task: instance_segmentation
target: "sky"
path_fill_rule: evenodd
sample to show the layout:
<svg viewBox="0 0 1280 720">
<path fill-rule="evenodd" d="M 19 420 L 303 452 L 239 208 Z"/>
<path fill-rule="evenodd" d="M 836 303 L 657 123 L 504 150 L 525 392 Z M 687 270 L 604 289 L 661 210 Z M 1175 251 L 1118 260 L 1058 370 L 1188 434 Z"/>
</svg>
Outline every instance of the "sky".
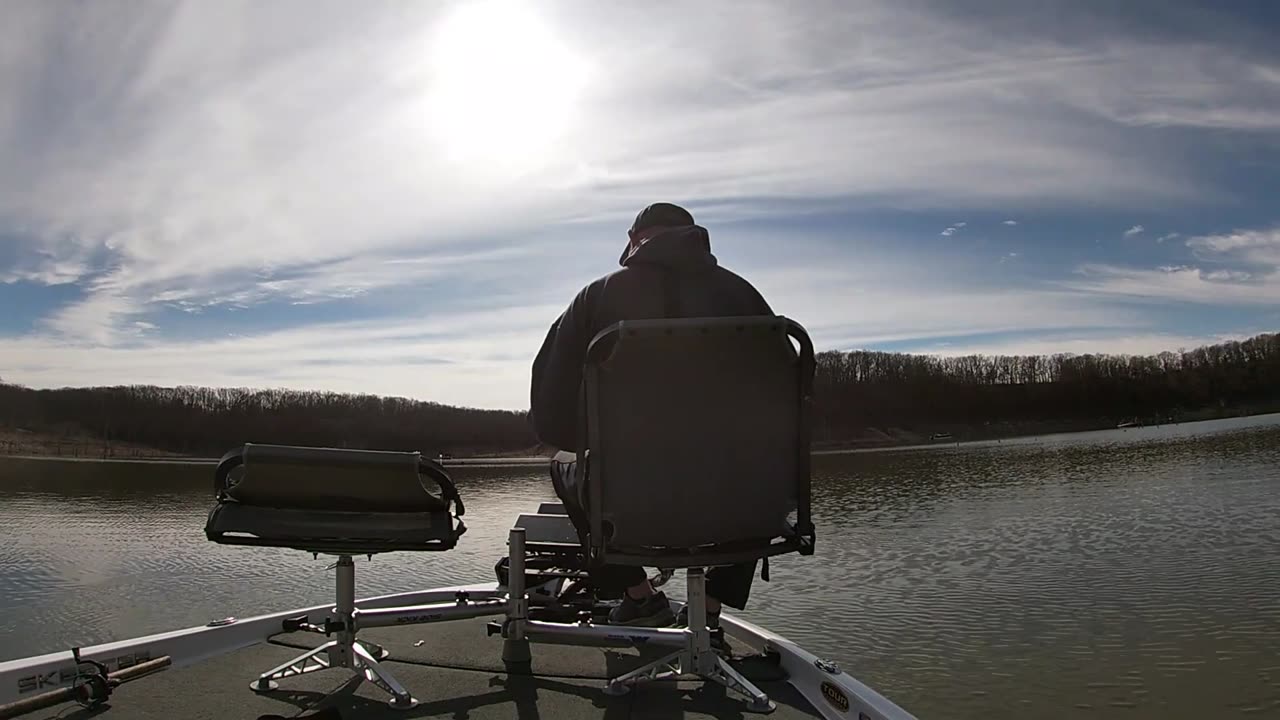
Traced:
<svg viewBox="0 0 1280 720">
<path fill-rule="evenodd" d="M 1153 353 L 1280 330 L 1280 69 L 1280 5 L 1272 2 L 838 0 L 614 3 L 504 0 L 411 3 L 308 0 L 132 3 L 10 0 L 0 23 L 0 379 L 35 387 L 135 384 L 277 387 L 393 395 L 481 408 L 526 408 L 531 361 L 550 324 L 584 284 L 615 269 L 634 213 L 652 201 L 680 202 L 708 229 L 718 261 L 756 284 L 777 312 L 805 324 L 819 349 L 870 349 L 926 353 Z"/>
</svg>

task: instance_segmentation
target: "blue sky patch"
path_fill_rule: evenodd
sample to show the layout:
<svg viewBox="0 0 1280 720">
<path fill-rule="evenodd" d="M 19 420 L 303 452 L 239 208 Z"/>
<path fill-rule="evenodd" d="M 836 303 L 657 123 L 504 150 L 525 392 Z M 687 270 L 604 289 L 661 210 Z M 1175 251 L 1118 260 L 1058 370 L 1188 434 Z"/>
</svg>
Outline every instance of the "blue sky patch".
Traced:
<svg viewBox="0 0 1280 720">
<path fill-rule="evenodd" d="M 918 352 L 1156 352 L 1276 330 L 1280 316 L 1280 220 L 1273 197 L 1280 177 L 1280 7 L 1270 2 L 939 2 L 697 3 L 661 35 L 636 37 L 661 11 L 642 5 L 562 9 L 514 0 L 447 5 L 317 7 L 301 0 L 244 8 L 196 2 L 120 15 L 109 7 L 52 0 L 8 14 L 0 38 L 16 60 L 1 69 L 0 169 L 0 377 L 37 386 L 130 383 L 278 386 L 407 396 L 479 407 L 525 407 L 531 359 L 554 317 L 586 282 L 616 269 L 627 228 L 640 207 L 659 200 L 684 203 L 709 230 L 717 258 L 758 286 L 774 308 L 809 326 L 820 347 Z"/>
</svg>

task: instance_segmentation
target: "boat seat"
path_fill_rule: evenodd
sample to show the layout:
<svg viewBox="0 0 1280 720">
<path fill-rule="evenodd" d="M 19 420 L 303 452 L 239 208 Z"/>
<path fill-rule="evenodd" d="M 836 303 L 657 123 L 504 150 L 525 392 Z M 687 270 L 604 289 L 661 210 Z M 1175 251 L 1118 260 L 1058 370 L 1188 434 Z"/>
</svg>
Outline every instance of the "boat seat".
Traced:
<svg viewBox="0 0 1280 720">
<path fill-rule="evenodd" d="M 814 554 L 815 533 L 810 514 L 810 418 L 815 359 L 812 341 L 800 325 L 782 316 L 625 320 L 600 332 L 590 343 L 585 359 L 581 415 L 583 429 L 572 481 L 556 491 L 582 505 L 580 551 L 586 572 L 608 564 L 686 570 L 688 628 L 628 628 L 625 634 L 654 643 L 674 643 L 681 648 L 644 667 L 610 679 L 607 690 L 616 694 L 650 680 L 698 677 L 725 685 L 749 697 L 749 708 L 767 713 L 773 702 L 711 651 L 711 630 L 706 624 L 705 571 L 710 567 L 756 562 L 787 553 Z M 512 657 L 525 653 L 520 642 L 585 642 L 620 634 L 622 630 L 583 623 L 541 622 L 520 609 L 503 631 Z M 538 515 L 520 517 L 525 550 L 565 528 Z M 524 586 L 522 575 L 511 575 L 517 590 Z"/>
<path fill-rule="evenodd" d="M 748 562 L 786 553 L 812 554 L 815 537 L 810 515 L 810 406 L 815 362 L 811 340 L 800 325 L 784 317 L 762 317 L 624 321 L 600 333 L 590 345 L 584 370 L 586 438 L 577 455 L 575 484 L 589 520 L 587 546 L 589 563 L 688 568 Z"/>
<path fill-rule="evenodd" d="M 460 519 L 466 509 L 447 471 L 418 452 L 387 452 L 247 443 L 221 457 L 215 473 L 216 506 L 209 513 L 204 531 L 209 540 L 226 545 L 286 547 L 309 552 L 337 555 L 334 605 L 322 625 L 305 616 L 283 620 L 281 630 L 321 633 L 333 639 L 259 675 L 249 686 L 257 693 L 279 690 L 279 680 L 338 667 L 350 670 L 388 692 L 392 708 L 410 709 L 419 703 L 380 662 L 388 657 L 386 649 L 357 637 L 359 629 L 445 621 L 501 612 L 507 601 L 490 599 L 473 600 L 462 593 L 453 603 L 357 610 L 354 556 L 400 551 L 445 551 L 454 548 L 466 528 Z M 427 487 L 427 480 L 437 487 L 436 493 Z"/>
<path fill-rule="evenodd" d="M 248 443 L 222 456 L 215 475 L 216 506 L 210 511 L 206 525 L 206 537 L 220 544 L 286 547 L 312 552 L 345 555 L 366 555 L 396 551 L 445 551 L 453 548 L 466 528 L 459 517 L 466 511 L 451 479 L 442 467 L 418 453 L 334 449 Z M 425 483 L 429 479 L 439 490 L 433 493 Z"/>
</svg>

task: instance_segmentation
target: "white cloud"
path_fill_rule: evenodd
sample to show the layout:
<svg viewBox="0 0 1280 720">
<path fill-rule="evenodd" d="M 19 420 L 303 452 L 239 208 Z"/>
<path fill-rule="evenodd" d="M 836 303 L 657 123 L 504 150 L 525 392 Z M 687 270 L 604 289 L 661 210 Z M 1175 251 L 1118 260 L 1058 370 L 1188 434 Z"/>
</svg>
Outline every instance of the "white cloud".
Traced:
<svg viewBox="0 0 1280 720">
<path fill-rule="evenodd" d="M 917 267 L 913 272 L 891 265 L 872 263 L 859 267 L 824 266 L 804 269 L 761 271 L 750 276 L 777 312 L 795 318 L 807 327 L 818 347 L 848 349 L 874 343 L 981 334 L 1091 328 L 1140 328 L 1146 319 L 1137 309 L 1113 306 L 1103 297 L 1052 289 L 975 287 L 958 285 L 948 271 L 958 266 L 953 264 L 930 271 Z"/>
<path fill-rule="evenodd" d="M 56 335 L 68 342 L 84 344 L 109 345 L 123 341 L 136 333 L 135 319 L 141 312 L 139 305 L 128 298 L 102 292 L 90 292 L 86 299 L 62 308 L 42 320 L 42 324 Z"/>
<path fill-rule="evenodd" d="M 1168 240 L 1172 240 L 1180 238 L 1181 234 L 1176 232 L 1172 232 L 1161 236 L 1156 239 L 1156 243 L 1162 243 Z"/>
<path fill-rule="evenodd" d="M 1124 232 L 1123 235 L 1125 238 L 1132 237 L 1139 234 L 1144 232 L 1145 228 L 1141 225 L 1134 225 Z"/>
<path fill-rule="evenodd" d="M 537 303 L 607 268 L 551 237 L 572 227 L 585 234 L 603 218 L 624 218 L 657 196 L 698 200 L 720 220 L 759 216 L 763 202 L 828 200 L 967 213 L 973 207 L 1112 207 L 1213 201 L 1221 190 L 1198 179 L 1198 168 L 1133 127 L 1157 124 L 1264 132 L 1280 129 L 1278 70 L 1243 58 L 1237 47 L 1113 37 L 1104 44 L 1066 44 L 880 0 L 853 7 L 834 1 L 792 7 L 760 0 L 684 7 L 679 25 L 637 37 L 633 28 L 652 26 L 652 7 L 537 4 L 526 33 L 495 20 L 488 28 L 521 51 L 460 42 L 471 63 L 439 62 L 440 31 L 456 4 L 327 5 L 285 0 L 277 3 L 191 2 L 121 14 L 108 6 L 49 2 L 7 6 L 0 43 L 0 231 L 18 228 L 13 265 L 0 267 L 0 282 L 77 283 L 84 298 L 45 316 L 23 352 L 62 359 L 31 377 L 125 377 L 129 367 L 151 377 L 254 378 L 247 360 L 228 370 L 186 362 L 183 343 L 166 344 L 160 311 L 281 302 L 308 305 L 396 288 L 457 287 L 478 281 L 528 282 Z M 962 312 L 987 314 L 961 323 L 989 329 L 1042 322 L 1110 325 L 1107 310 L 1069 295 L 1029 295 L 1027 311 L 991 296 L 943 291 L 883 304 L 845 333 L 941 332 Z M 816 312 L 827 306 L 815 289 L 800 287 L 795 302 Z M 1203 283 L 1245 285 L 1210 269 Z M 484 311 L 519 305 L 514 297 L 491 299 Z M 287 370 L 260 367 L 256 378 L 269 383 Z M 540 335 L 543 320 L 527 317 L 521 333 Z M 323 382 L 323 372 L 297 370 L 294 380 Z M 958 221 L 940 233 L 948 238 L 967 225 Z"/>
<path fill-rule="evenodd" d="M 1179 301 L 1219 305 L 1259 305 L 1264 306 L 1280 303 L 1280 277 L 1273 272 L 1263 275 L 1258 275 L 1186 266 L 1174 266 L 1151 269 L 1130 268 L 1101 264 L 1080 267 L 1081 279 L 1062 283 L 1066 288 L 1100 295 L 1123 296 L 1128 298 L 1162 302 Z"/>
<path fill-rule="evenodd" d="M 1214 270 L 1204 274 L 1205 279 L 1211 281 L 1247 282 L 1254 279 L 1254 275 L 1248 272 L 1227 270 Z"/>
<path fill-rule="evenodd" d="M 0 367 L 5 367 L 5 380 L 40 387 L 106 384 L 136 384 L 277 387 L 398 395 L 474 407 L 522 408 L 527 401 L 530 363 L 546 329 L 562 307 L 554 304 L 465 313 L 423 321 L 399 321 L 388 323 L 330 323 L 295 329 L 192 341 L 169 341 L 149 333 L 128 344 L 112 346 L 68 345 L 43 336 L 11 339 L 0 345 Z"/>
<path fill-rule="evenodd" d="M 1095 265 L 1080 268 L 1085 280 L 1069 283 L 1071 287 L 1109 294 L 1163 300 L 1174 300 L 1223 305 L 1268 305 L 1280 303 L 1280 228 L 1241 229 L 1225 234 L 1191 237 L 1186 242 L 1202 265 L 1165 266 L 1154 270 Z"/>
<path fill-rule="evenodd" d="M 1258 333 L 1236 333 L 1205 335 L 1100 332 L 1076 334 L 1051 333 L 1033 338 L 1010 338 L 979 342 L 967 342 L 926 345 L 914 351 L 924 354 L 943 356 L 984 355 L 1052 355 L 1060 353 L 1079 355 L 1091 354 L 1152 355 L 1167 351 L 1176 351 L 1235 340 L 1242 340 Z"/>
<path fill-rule="evenodd" d="M 1273 273 L 1280 271 L 1280 227 L 1257 230 L 1237 230 L 1227 234 L 1192 237 L 1185 243 L 1201 258 L 1220 261 L 1231 260 L 1263 266 Z"/>
<path fill-rule="evenodd" d="M 1081 65 L 1078 55 L 1053 46 L 1011 43 L 974 51 L 985 31 L 875 4 L 855 11 L 836 5 L 800 13 L 765 3 L 739 3 L 729 15 L 708 9 L 688 13 L 681 29 L 639 42 L 620 29 L 643 24 L 644 9 L 562 14 L 547 6 L 545 24 L 561 66 L 581 61 L 582 89 L 562 127 L 502 154 L 472 142 L 468 158 L 455 155 L 465 137 L 441 137 L 439 94 L 457 80 L 430 63 L 441 12 L 435 5 L 393 11 L 366 6 L 185 4 L 168 13 L 122 14 L 44 2 L 13 15 L 3 39 L 13 58 L 0 82 L 9 113 L 0 117 L 0 212 L 28 223 L 44 239 L 66 230 L 86 249 L 108 252 L 119 292 L 176 285 L 197 290 L 209 275 L 341 258 L 359 252 L 402 249 L 470 235 L 509 232 L 586 212 L 631 210 L 658 188 L 708 200 L 771 196 L 860 195 L 923 203 L 1046 198 L 1111 202 L 1120 197 L 1188 196 L 1197 189 L 1160 154 L 1135 159 L 1120 136 L 1092 128 L 1090 142 L 1050 108 L 1068 87 L 1045 84 L 1050 72 Z M 514 119 L 490 130 L 492 143 L 528 124 L 523 107 L 504 108 Z M 903 51 L 912 36 L 936 39 L 928 56 Z M 1088 86 L 1107 82 L 1106 67 L 1119 59 L 1102 56 Z M 47 51 L 72 34 L 79 39 L 64 54 Z M 859 38 L 859 52 L 849 54 L 849 37 Z M 1029 93 L 1042 99 L 1039 106 L 1019 100 Z M 69 95 L 77 112 L 58 109 Z"/>
<path fill-rule="evenodd" d="M 39 387 L 70 385 L 142 383 L 282 387 L 400 395 L 462 405 L 520 409 L 527 405 L 530 365 L 547 328 L 579 286 L 572 275 L 556 287 L 533 293 L 523 308 L 518 298 L 471 310 L 391 321 L 326 323 L 278 331 L 242 332 L 232 337 L 173 341 L 141 325 L 121 343 L 71 343 L 47 336 L 13 338 L 0 345 L 0 364 L 7 380 Z M 1097 299 L 1067 292 L 963 287 L 945 281 L 945 272 L 908 272 L 903 268 L 868 260 L 864 265 L 822 264 L 744 271 L 777 311 L 804 323 L 819 349 L 852 348 L 885 342 L 1019 331 L 1133 327 L 1143 321 L 1138 313 L 1108 307 Z"/>
<path fill-rule="evenodd" d="M 1004 220 L 1002 224 L 1009 226 L 1014 226 L 1018 225 L 1018 221 L 1011 219 L 1007 219 L 1009 220 Z"/>
<path fill-rule="evenodd" d="M 56 234 L 34 238 L 27 238 L 30 229 L 23 227 L 10 227 L 0 214 L 0 243 L 10 244 L 16 248 L 25 245 L 31 240 L 35 240 L 35 246 L 30 252 L 18 254 L 10 268 L 0 265 L 0 283 L 33 282 L 49 286 L 71 284 L 88 274 L 93 268 L 94 254 L 92 248 L 86 248 L 81 238 L 66 234 Z M 3 183 L 4 169 L 0 167 L 0 184 Z"/>
<path fill-rule="evenodd" d="M 1139 127 L 1169 127 L 1215 129 L 1268 134 L 1280 130 L 1280 86 L 1275 83 L 1276 66 L 1250 58 L 1242 49 L 1197 39 L 1181 42 L 1140 41 L 1107 43 L 1098 53 L 1063 71 L 1061 93 L 1071 105 L 1114 122 Z M 1099 82 L 1094 72 L 1107 72 L 1110 76 L 1106 82 Z M 1082 81 L 1073 86 L 1070 77 Z"/>
</svg>

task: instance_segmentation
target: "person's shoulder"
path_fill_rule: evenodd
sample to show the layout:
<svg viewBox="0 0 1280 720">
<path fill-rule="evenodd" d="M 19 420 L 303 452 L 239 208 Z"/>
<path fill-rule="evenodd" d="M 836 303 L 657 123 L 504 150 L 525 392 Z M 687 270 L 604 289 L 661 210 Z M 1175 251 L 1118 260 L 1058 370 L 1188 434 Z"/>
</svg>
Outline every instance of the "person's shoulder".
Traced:
<svg viewBox="0 0 1280 720">
<path fill-rule="evenodd" d="M 599 277 L 588 285 L 587 287 L 593 290 L 602 290 L 607 287 L 637 281 L 646 275 L 653 275 L 655 272 L 653 268 L 645 265 L 631 265 L 620 267 Z"/>
<path fill-rule="evenodd" d="M 582 286 L 574 298 L 580 300 L 584 300 L 596 297 L 604 287 L 612 276 L 617 274 L 616 271 L 599 276 Z"/>
<path fill-rule="evenodd" d="M 743 275 L 722 265 L 717 265 L 714 272 L 722 281 L 743 286 L 757 292 L 755 285 Z"/>
<path fill-rule="evenodd" d="M 723 265 L 717 264 L 713 271 L 725 277 L 728 277 L 749 284 L 751 284 L 749 280 L 743 275 Z"/>
<path fill-rule="evenodd" d="M 728 293 L 740 298 L 754 313 L 771 314 L 772 310 L 768 302 L 756 286 L 749 280 L 731 269 L 718 265 L 716 269 L 717 283 Z"/>
<path fill-rule="evenodd" d="M 570 304 L 570 311 L 584 318 L 594 318 L 602 305 L 608 305 L 605 295 L 613 295 L 614 291 L 609 288 L 622 276 L 626 268 L 622 268 L 597 277 L 580 288 L 574 296 Z"/>
</svg>

